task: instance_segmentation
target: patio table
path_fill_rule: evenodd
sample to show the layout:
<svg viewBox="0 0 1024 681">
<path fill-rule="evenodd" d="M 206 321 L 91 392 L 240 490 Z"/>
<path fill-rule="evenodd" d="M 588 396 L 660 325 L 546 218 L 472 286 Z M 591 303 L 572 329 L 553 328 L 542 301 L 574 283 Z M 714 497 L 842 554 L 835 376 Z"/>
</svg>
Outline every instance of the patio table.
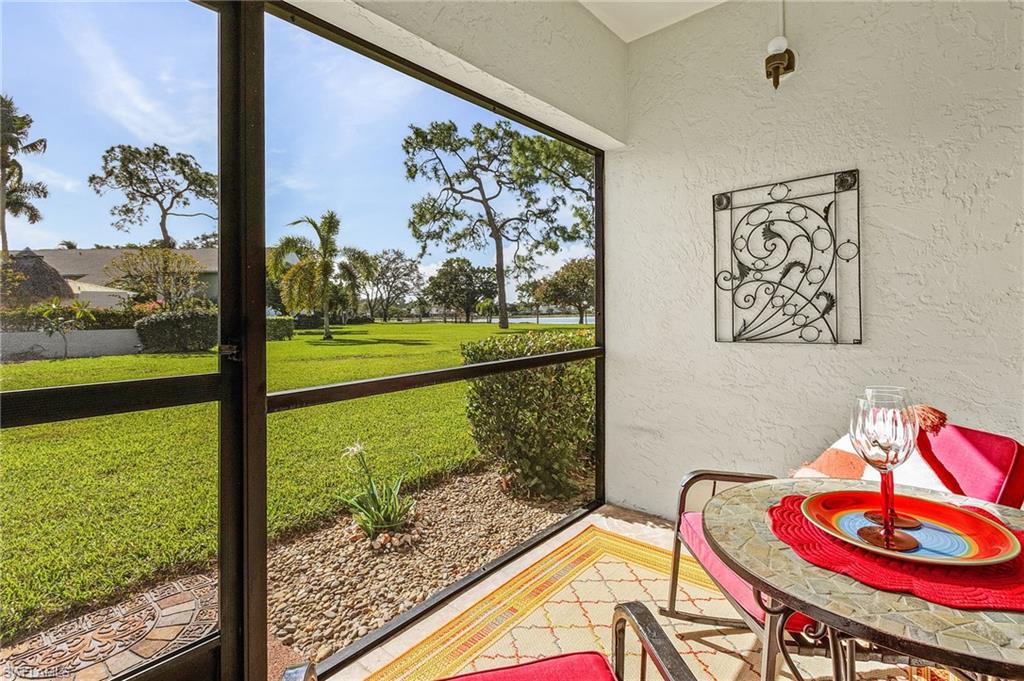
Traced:
<svg viewBox="0 0 1024 681">
<path fill-rule="evenodd" d="M 786 619 L 797 610 L 822 624 L 815 637 L 826 638 L 833 652 L 833 674 L 838 678 L 847 680 L 852 670 L 852 663 L 843 664 L 841 649 L 857 638 L 899 653 L 953 669 L 972 679 L 984 674 L 1004 678 L 1024 678 L 1024 612 L 955 609 L 933 603 L 905 593 L 883 591 L 807 562 L 772 533 L 766 512 L 787 495 L 806 495 L 842 489 L 877 490 L 877 483 L 834 479 L 775 479 L 741 485 L 719 493 L 706 504 L 703 515 L 704 530 L 711 549 L 734 571 L 751 584 L 777 626 L 766 628 L 766 645 L 778 646 Z M 951 494 L 905 487 L 896 491 L 906 495 L 984 508 L 1015 529 L 1024 528 L 1024 511 Z M 785 647 L 777 648 L 786 657 Z"/>
</svg>

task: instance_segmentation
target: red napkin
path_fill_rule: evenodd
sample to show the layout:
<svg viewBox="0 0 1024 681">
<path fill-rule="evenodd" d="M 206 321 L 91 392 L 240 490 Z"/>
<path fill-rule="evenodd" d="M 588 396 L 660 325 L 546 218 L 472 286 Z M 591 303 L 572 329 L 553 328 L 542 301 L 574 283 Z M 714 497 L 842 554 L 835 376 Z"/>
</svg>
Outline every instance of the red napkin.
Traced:
<svg viewBox="0 0 1024 681">
<path fill-rule="evenodd" d="M 800 557 L 817 566 L 844 574 L 860 582 L 884 591 L 905 592 L 934 603 L 954 608 L 1024 612 L 1024 553 L 1005 563 L 983 566 L 937 566 L 890 558 L 864 550 L 830 536 L 810 523 L 800 511 L 804 496 L 790 494 L 768 511 L 773 533 L 796 552 Z M 980 508 L 969 509 L 1005 526 L 998 518 Z M 1024 531 L 1011 530 L 1024 545 Z"/>
</svg>

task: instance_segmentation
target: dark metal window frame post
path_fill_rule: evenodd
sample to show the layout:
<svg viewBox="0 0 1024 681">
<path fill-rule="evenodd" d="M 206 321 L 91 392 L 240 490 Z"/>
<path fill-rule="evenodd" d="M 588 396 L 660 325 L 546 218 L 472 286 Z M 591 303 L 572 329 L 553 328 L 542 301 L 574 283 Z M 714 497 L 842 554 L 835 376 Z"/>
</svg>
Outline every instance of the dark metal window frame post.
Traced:
<svg viewBox="0 0 1024 681">
<path fill-rule="evenodd" d="M 222 286 L 220 304 L 221 346 L 233 345 L 239 353 L 230 357 L 222 353 L 220 364 L 226 394 L 221 406 L 220 528 L 220 582 L 221 644 L 219 677 L 223 680 L 265 681 L 267 662 L 267 552 L 266 361 L 264 121 L 264 11 L 260 1 L 223 4 L 221 12 L 220 75 L 220 125 L 221 221 L 220 266 Z"/>
</svg>

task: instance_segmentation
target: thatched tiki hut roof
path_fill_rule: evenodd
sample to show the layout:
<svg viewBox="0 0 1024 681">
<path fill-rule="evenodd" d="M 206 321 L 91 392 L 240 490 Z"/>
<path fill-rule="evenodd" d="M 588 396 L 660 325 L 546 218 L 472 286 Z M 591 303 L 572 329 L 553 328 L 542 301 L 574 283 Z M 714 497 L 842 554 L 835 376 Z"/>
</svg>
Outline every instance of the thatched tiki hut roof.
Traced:
<svg viewBox="0 0 1024 681">
<path fill-rule="evenodd" d="M 3 306 L 8 308 L 26 306 L 57 297 L 61 299 L 70 299 L 74 297 L 71 287 L 55 268 L 46 263 L 43 257 L 27 248 L 10 256 L 10 268 L 24 277 L 14 288 L 6 300 L 2 301 Z"/>
</svg>

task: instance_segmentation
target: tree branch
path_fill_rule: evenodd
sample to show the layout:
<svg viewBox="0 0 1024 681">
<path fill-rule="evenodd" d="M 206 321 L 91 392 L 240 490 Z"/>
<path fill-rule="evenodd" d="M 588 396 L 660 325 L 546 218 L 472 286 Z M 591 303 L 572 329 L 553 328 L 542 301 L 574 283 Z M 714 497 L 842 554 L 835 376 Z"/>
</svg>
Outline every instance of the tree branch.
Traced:
<svg viewBox="0 0 1024 681">
<path fill-rule="evenodd" d="M 209 218 L 214 221 L 218 220 L 218 217 L 202 211 L 198 211 L 193 213 L 188 213 L 168 212 L 167 215 L 175 216 L 180 217 L 189 217 L 204 216 Z"/>
</svg>

